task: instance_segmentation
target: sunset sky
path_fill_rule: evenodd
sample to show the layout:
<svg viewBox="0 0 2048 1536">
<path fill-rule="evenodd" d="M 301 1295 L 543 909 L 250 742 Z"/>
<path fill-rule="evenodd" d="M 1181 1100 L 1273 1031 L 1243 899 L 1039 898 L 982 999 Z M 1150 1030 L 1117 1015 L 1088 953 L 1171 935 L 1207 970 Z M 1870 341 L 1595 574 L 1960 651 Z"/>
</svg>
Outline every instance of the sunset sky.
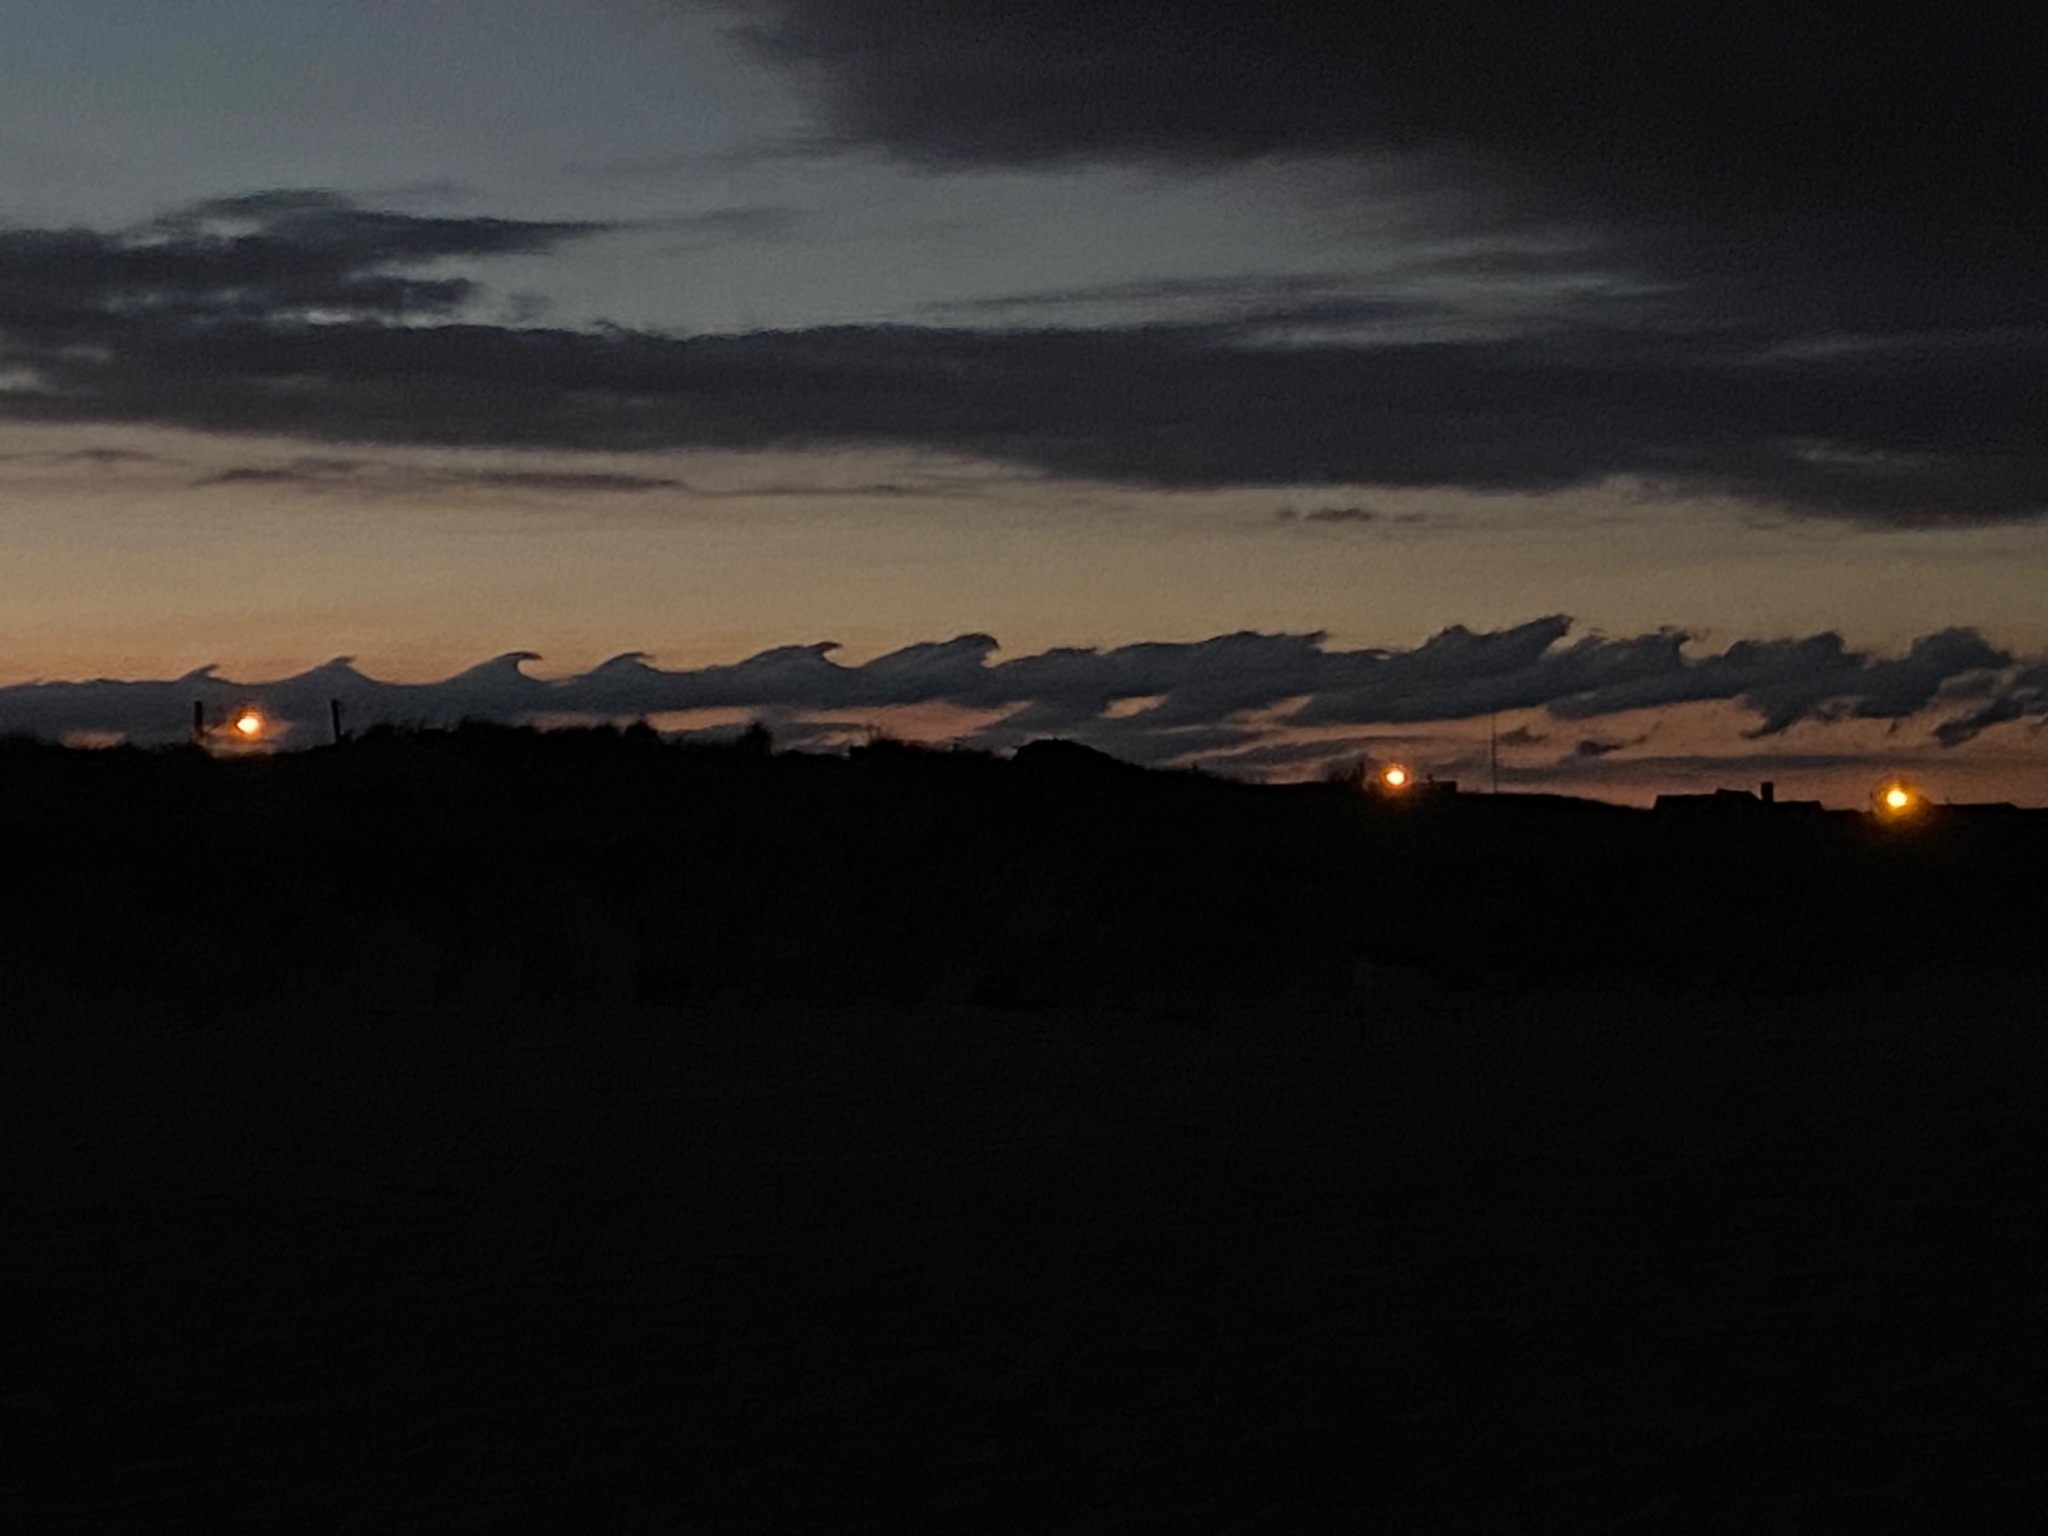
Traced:
<svg viewBox="0 0 2048 1536">
<path fill-rule="evenodd" d="M 637 718 L 687 730 L 765 715 L 788 742 L 827 745 L 866 725 L 995 745 L 1068 734 L 1142 760 L 1290 777 L 1366 756 L 1480 780 L 1489 726 L 1503 737 L 1504 785 L 1628 797 L 1758 779 L 1848 805 L 1895 767 L 1940 797 L 2048 803 L 2048 331 L 2040 15 L 1728 6 L 1695 16 L 1586 3 L 1353 8 L 1197 0 L 11 0 L 0 20 L 0 726 L 86 740 L 174 738 L 192 697 L 267 704 L 286 739 L 317 740 L 329 696 L 367 717 Z"/>
</svg>

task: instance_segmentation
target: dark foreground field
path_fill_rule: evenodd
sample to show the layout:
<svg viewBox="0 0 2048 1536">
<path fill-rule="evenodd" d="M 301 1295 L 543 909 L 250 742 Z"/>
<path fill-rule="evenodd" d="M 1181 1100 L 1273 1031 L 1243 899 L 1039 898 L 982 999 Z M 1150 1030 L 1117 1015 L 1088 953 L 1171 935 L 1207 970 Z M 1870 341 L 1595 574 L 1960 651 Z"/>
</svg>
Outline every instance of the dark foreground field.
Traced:
<svg viewBox="0 0 2048 1536">
<path fill-rule="evenodd" d="M 402 890 L 348 918 L 349 948 L 319 967 L 306 922 L 339 923 L 354 874 L 308 890 L 270 868 L 264 901 L 157 894 L 155 853 L 116 838 L 85 861 L 124 875 L 118 946 L 91 924 L 91 881 L 22 906 L 0 1063 L 0 1530 L 11 1532 L 955 1531 L 1134 1532 L 1765 1530 L 2026 1530 L 2048 1491 L 2048 1129 L 2040 993 L 2028 955 L 1933 956 L 1888 968 L 1770 964 L 1751 977 L 1717 939 L 1672 968 L 1416 946 L 1428 930 L 1374 928 L 1385 954 L 1315 943 L 1177 953 L 1173 932 L 1138 924 L 1083 964 L 1057 943 L 1060 885 L 995 830 L 991 856 L 1016 860 L 1030 919 L 986 932 L 964 916 L 942 950 L 841 947 L 747 885 L 748 922 L 660 967 L 626 918 L 586 891 L 517 942 L 527 966 L 481 940 L 449 961 L 461 923 Z M 869 843 L 851 870 L 821 857 L 781 874 L 889 913 Z M 460 819 L 424 833 L 396 809 L 412 846 L 459 847 Z M 15 870 L 65 844 L 22 825 Z M 687 929 L 719 905 L 689 894 L 672 920 Z"/>
</svg>

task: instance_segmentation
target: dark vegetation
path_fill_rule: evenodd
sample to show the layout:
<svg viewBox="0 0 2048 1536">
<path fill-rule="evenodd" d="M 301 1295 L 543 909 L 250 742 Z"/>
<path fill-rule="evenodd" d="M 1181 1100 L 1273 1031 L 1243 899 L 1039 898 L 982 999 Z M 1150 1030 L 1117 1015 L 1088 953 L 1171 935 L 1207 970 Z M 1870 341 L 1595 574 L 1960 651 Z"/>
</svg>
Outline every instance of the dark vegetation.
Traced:
<svg viewBox="0 0 2048 1536">
<path fill-rule="evenodd" d="M 1396 1530 L 1953 1529 L 2046 1492 L 2043 986 L 2045 815 L 1931 810 L 1907 826 L 1823 813 L 1662 816 L 1534 796 L 1381 803 L 1338 785 L 1266 788 L 1126 768 L 1070 745 L 1040 744 L 1012 761 L 878 743 L 842 759 L 665 744 L 647 731 L 536 734 L 475 726 L 247 760 L 0 744 L 4 1021 L 0 1029 L 0 1529 L 27 1531 L 1294 1531 L 1341 1519 Z"/>
</svg>

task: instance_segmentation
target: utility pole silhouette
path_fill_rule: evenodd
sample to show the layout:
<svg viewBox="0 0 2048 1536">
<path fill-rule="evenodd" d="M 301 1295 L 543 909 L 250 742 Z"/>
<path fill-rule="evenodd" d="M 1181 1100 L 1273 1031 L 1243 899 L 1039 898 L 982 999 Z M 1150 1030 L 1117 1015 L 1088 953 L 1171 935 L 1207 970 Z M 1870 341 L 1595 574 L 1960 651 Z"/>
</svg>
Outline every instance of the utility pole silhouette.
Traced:
<svg viewBox="0 0 2048 1536">
<path fill-rule="evenodd" d="M 345 738 L 341 700 L 331 698 L 329 704 L 333 743 L 338 745 L 344 742 Z"/>
</svg>

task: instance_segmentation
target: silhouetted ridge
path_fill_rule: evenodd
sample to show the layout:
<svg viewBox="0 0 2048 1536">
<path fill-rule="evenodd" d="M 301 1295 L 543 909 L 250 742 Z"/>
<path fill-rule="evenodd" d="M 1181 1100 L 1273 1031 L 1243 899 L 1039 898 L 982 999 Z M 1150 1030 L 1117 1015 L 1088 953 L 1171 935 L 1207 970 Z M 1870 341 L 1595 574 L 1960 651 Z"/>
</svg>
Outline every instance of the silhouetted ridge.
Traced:
<svg viewBox="0 0 2048 1536">
<path fill-rule="evenodd" d="M 1 946 L 17 988 L 169 994 L 199 1012 L 298 989 L 681 1003 L 738 994 L 835 1002 L 969 997 L 1007 1005 L 1224 995 L 1342 974 L 1363 959 L 1420 967 L 1453 983 L 1646 971 L 1772 988 L 1947 965 L 2038 972 L 2048 815 L 1931 807 L 1910 826 L 1849 814 L 1660 815 L 1554 796 L 1378 797 L 1341 784 L 1267 787 L 1129 766 L 1071 741 L 1033 742 L 1010 760 L 879 740 L 840 757 L 775 752 L 765 730 L 722 744 L 665 741 L 647 727 L 544 732 L 474 723 L 450 730 L 375 727 L 347 746 L 229 761 L 194 750 L 84 752 L 0 742 Z"/>
<path fill-rule="evenodd" d="M 1048 738 L 1025 743 L 1014 752 L 1012 760 L 1018 768 L 1038 774 L 1077 777 L 1112 775 L 1125 778 L 1141 770 L 1109 754 L 1077 742 L 1061 738 Z"/>
</svg>

